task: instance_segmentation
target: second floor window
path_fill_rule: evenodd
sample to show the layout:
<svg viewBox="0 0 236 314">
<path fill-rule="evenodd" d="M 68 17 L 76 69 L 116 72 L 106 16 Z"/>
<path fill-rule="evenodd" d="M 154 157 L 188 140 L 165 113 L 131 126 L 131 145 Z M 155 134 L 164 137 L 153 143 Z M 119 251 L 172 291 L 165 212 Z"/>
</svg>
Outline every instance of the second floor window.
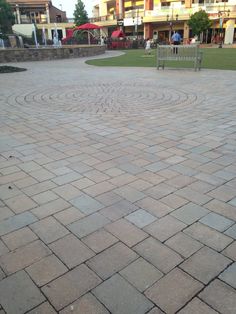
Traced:
<svg viewBox="0 0 236 314">
<path fill-rule="evenodd" d="M 168 2 L 163 2 L 161 3 L 162 7 L 170 7 L 170 4 L 172 3 Z"/>
</svg>

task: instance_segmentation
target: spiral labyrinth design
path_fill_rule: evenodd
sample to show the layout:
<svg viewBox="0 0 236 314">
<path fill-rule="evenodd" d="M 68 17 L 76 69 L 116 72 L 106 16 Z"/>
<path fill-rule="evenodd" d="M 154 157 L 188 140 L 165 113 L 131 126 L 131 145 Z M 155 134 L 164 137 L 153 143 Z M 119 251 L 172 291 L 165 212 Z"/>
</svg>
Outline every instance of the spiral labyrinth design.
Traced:
<svg viewBox="0 0 236 314">
<path fill-rule="evenodd" d="M 25 94 L 10 95 L 7 102 L 12 105 L 26 107 L 37 110 L 73 112 L 98 113 L 110 113 L 115 112 L 119 113 L 126 112 L 138 113 L 146 111 L 155 110 L 161 107 L 172 108 L 181 105 L 180 107 L 198 104 L 203 100 L 193 93 L 172 89 L 174 88 L 163 86 L 158 86 L 155 84 L 151 84 L 144 86 L 142 84 L 134 83 L 116 82 L 116 84 L 87 84 L 81 85 L 55 86 L 49 89 L 44 89 L 34 90 Z"/>
</svg>

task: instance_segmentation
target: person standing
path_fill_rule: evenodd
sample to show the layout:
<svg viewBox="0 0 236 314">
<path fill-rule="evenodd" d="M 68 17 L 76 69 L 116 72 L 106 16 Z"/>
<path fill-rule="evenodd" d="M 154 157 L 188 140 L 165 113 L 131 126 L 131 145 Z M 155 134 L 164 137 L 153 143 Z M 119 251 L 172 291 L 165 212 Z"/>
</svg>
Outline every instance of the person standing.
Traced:
<svg viewBox="0 0 236 314">
<path fill-rule="evenodd" d="M 151 42 L 149 38 L 147 38 L 145 48 L 145 53 L 150 55 L 151 53 Z"/>
<path fill-rule="evenodd" d="M 101 45 L 101 46 L 105 45 L 105 41 L 103 36 L 102 36 L 100 41 Z"/>
<path fill-rule="evenodd" d="M 176 31 L 172 36 L 172 38 L 171 38 L 174 45 L 179 45 L 181 41 L 181 37 L 179 33 Z M 174 53 L 177 54 L 178 52 L 178 48 L 176 48 L 178 47 L 174 48 Z"/>
</svg>

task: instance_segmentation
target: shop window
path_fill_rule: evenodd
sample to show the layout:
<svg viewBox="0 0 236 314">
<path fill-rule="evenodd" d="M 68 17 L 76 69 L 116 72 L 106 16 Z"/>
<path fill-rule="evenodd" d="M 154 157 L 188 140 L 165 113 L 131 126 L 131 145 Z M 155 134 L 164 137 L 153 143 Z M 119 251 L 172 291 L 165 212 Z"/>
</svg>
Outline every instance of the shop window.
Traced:
<svg viewBox="0 0 236 314">
<path fill-rule="evenodd" d="M 171 3 L 169 2 L 163 2 L 161 3 L 162 7 L 169 7 Z"/>
</svg>

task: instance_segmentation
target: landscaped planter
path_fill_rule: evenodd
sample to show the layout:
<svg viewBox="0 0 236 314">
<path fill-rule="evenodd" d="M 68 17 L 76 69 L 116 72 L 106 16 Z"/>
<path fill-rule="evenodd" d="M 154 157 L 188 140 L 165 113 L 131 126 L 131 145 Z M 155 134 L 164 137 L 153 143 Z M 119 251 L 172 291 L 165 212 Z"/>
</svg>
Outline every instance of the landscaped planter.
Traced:
<svg viewBox="0 0 236 314">
<path fill-rule="evenodd" d="M 73 58 L 84 57 L 102 54 L 105 52 L 105 46 L 93 45 L 88 45 L 84 46 L 63 46 L 59 48 L 49 47 L 44 47 L 36 49 L 37 48 L 32 48 L 0 49 L 0 63 L 13 62 L 36 61 L 49 60 L 62 59 Z"/>
</svg>

